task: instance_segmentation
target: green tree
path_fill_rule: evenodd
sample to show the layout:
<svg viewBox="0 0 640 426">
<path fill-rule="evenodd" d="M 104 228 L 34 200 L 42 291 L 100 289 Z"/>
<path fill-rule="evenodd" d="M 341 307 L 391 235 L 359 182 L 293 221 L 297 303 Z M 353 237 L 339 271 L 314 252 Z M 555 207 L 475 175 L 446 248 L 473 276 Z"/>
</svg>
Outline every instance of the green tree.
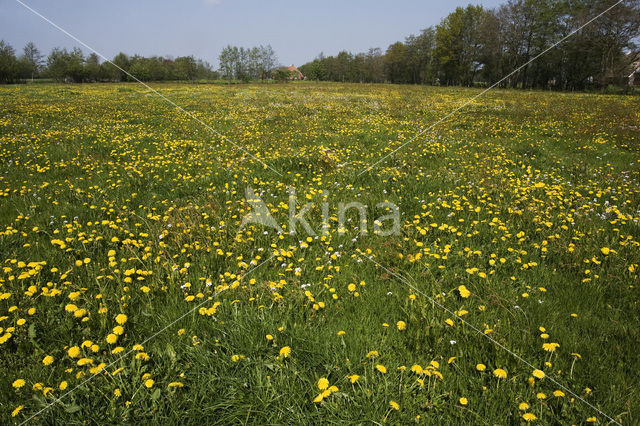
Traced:
<svg viewBox="0 0 640 426">
<path fill-rule="evenodd" d="M 450 14 L 436 27 L 435 42 L 435 55 L 438 61 L 442 81 L 448 85 L 457 84 L 472 85 L 481 66 L 480 58 L 481 52 L 478 35 L 485 12 L 481 6 L 470 5 L 465 8 L 458 7 L 454 12 Z"/>
<path fill-rule="evenodd" d="M 397 42 L 391 45 L 390 45 L 386 52 L 384 64 L 385 66 L 385 73 L 388 80 L 393 83 L 406 83 L 410 82 L 411 74 L 409 63 L 408 49 L 406 45 L 401 42 Z"/>
<path fill-rule="evenodd" d="M 18 65 L 14 48 L 0 39 L 0 83 L 10 83 L 15 81 L 18 77 Z"/>
</svg>

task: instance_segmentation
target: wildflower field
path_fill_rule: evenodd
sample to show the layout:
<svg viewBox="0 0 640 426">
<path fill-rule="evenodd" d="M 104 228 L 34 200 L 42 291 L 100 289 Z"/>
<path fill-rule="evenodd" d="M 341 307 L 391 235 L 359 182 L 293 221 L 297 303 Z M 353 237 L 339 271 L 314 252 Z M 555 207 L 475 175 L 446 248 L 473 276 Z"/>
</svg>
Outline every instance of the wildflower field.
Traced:
<svg viewBox="0 0 640 426">
<path fill-rule="evenodd" d="M 141 85 L 29 85 L 0 87 L 0 423 L 232 423 L 298 423 L 555 424 L 617 423 L 640 423 L 640 281 L 640 99 L 635 97 L 492 90 L 368 170 L 373 164 L 479 92 L 473 89 L 408 86 L 293 83 L 227 86 L 162 84 L 153 87 L 194 116 L 190 117 Z M 240 226 L 248 213 L 247 187 L 261 198 L 284 233 L 256 223 Z M 303 214 L 315 233 L 289 227 L 290 194 L 295 189 L 298 213 L 305 203 L 315 203 Z M 339 205 L 355 202 L 368 206 L 364 234 L 355 208 L 348 211 L 339 227 Z M 376 207 L 385 202 L 398 205 L 400 232 L 386 233 L 388 208 Z M 194 117 L 229 138 L 216 136 Z M 323 208 L 330 219 L 322 231 Z"/>
</svg>

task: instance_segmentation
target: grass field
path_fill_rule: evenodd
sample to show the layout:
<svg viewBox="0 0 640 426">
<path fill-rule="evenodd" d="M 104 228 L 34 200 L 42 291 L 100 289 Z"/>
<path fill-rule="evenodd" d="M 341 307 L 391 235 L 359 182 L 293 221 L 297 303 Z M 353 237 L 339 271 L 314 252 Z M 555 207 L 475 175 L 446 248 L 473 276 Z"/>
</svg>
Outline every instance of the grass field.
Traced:
<svg viewBox="0 0 640 426">
<path fill-rule="evenodd" d="M 273 171 L 139 85 L 47 85 L 0 87 L 0 423 L 21 423 L 45 408 L 32 423 L 327 423 L 516 424 L 533 421 L 544 424 L 608 423 L 607 415 L 624 424 L 640 423 L 640 280 L 640 98 L 630 97 L 493 90 L 368 171 L 369 166 L 479 92 L 471 89 L 306 83 L 232 86 L 156 85 L 157 90 L 272 167 Z M 248 186 L 261 196 L 285 234 L 254 224 L 239 230 L 244 215 L 252 210 L 244 195 Z M 288 234 L 289 188 L 295 188 L 298 205 L 316 203 L 305 216 L 318 235 Z M 387 200 L 400 207 L 400 232 L 387 237 L 374 232 L 374 219 L 385 214 L 376 205 Z M 357 201 L 368 206 L 367 235 L 359 233 L 357 211 L 350 210 L 343 228 L 337 227 L 339 204 Z M 329 207 L 330 227 L 326 235 L 320 232 L 323 200 Z"/>
</svg>

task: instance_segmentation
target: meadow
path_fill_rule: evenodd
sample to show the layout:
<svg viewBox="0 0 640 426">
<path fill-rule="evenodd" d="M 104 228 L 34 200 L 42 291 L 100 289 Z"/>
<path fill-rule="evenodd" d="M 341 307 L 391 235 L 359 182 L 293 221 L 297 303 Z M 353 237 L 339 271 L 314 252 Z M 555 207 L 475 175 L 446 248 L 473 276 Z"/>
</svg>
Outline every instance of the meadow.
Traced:
<svg viewBox="0 0 640 426">
<path fill-rule="evenodd" d="M 236 147 L 142 86 L 133 84 L 29 85 L 0 87 L 0 423 L 94 424 L 98 423 L 263 424 L 373 423 L 462 424 L 578 424 L 640 421 L 640 279 L 640 97 L 494 89 L 367 171 L 368 167 L 479 92 L 475 89 L 303 82 L 286 84 L 224 86 L 157 84 L 152 87 L 247 151 Z M 259 194 L 284 233 L 254 223 L 241 229 L 242 218 L 252 210 L 244 195 L 248 186 Z M 289 234 L 289 190 L 295 188 L 298 205 L 314 202 L 306 217 L 318 235 Z M 400 209 L 400 232 L 387 236 L 374 232 L 374 219 L 384 214 L 375 205 L 388 201 Z M 367 234 L 361 234 L 355 209 L 349 211 L 345 227 L 338 227 L 337 205 L 356 201 L 368 205 Z M 319 233 L 322 202 L 329 204 L 330 225 L 326 234 Z"/>
</svg>

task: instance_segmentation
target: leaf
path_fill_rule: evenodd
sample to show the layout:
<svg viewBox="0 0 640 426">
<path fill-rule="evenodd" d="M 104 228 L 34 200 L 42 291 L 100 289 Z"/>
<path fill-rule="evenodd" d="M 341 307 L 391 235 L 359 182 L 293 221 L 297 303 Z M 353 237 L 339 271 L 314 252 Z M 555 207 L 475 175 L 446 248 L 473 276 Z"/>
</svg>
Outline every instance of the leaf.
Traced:
<svg viewBox="0 0 640 426">
<path fill-rule="evenodd" d="M 74 405 L 69 405 L 65 406 L 65 412 L 69 413 L 70 414 L 75 413 L 81 410 L 81 407 L 76 404 L 72 404 Z"/>
<path fill-rule="evenodd" d="M 155 401 L 159 399 L 161 395 L 161 391 L 160 388 L 156 388 L 152 394 L 151 393 L 151 398 L 154 402 Z"/>
<path fill-rule="evenodd" d="M 176 359 L 176 353 L 174 349 L 171 344 L 167 344 L 166 349 L 167 354 L 171 360 L 172 363 L 175 363 Z"/>
<path fill-rule="evenodd" d="M 28 335 L 30 339 L 35 339 L 36 335 L 35 323 L 31 323 L 28 329 Z"/>
</svg>

